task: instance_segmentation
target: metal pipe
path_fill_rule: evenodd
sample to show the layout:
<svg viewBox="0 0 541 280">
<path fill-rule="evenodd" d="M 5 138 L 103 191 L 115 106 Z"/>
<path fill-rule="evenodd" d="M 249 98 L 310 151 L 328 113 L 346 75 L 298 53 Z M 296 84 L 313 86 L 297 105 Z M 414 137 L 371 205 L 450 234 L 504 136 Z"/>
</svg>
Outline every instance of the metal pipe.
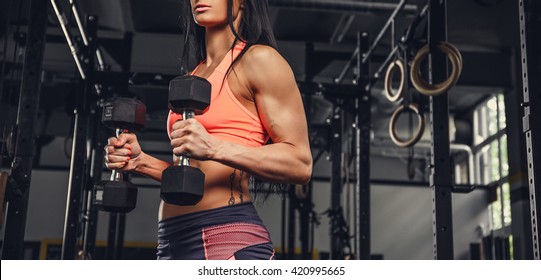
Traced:
<svg viewBox="0 0 541 280">
<path fill-rule="evenodd" d="M 451 148 L 452 152 L 453 150 L 457 150 L 465 152 L 468 154 L 468 161 L 469 179 L 469 183 L 473 185 L 477 184 L 479 183 L 476 172 L 475 171 L 474 156 L 472 150 L 468 145 L 460 144 L 451 144 L 450 148 Z"/>
<path fill-rule="evenodd" d="M 89 46 L 88 37 L 84 28 L 83 21 L 81 20 L 75 0 L 70 0 L 71 9 L 75 19 L 82 39 L 85 46 Z M 103 70 L 105 69 L 105 66 L 103 58 L 99 48 L 96 48 L 96 56 L 100 69 Z"/>
<path fill-rule="evenodd" d="M 350 59 L 344 68 L 341 72 L 339 76 L 334 79 L 334 83 L 337 84 L 341 83 L 345 77 L 351 66 L 356 59 L 359 53 L 359 47 L 356 47 Z"/>
<path fill-rule="evenodd" d="M 361 63 L 364 64 L 368 61 L 371 55 L 383 37 L 387 30 L 393 23 L 398 14 L 399 13 L 407 8 L 410 5 L 405 5 L 409 0 L 402 0 L 398 5 L 392 4 L 394 10 L 382 29 L 379 33 L 374 41 L 368 50 L 362 55 L 362 59 Z M 338 77 L 333 80 L 337 84 L 341 83 L 352 64 L 359 52 L 358 46 L 354 51 L 350 59 Z M 417 11 L 417 6 L 415 6 L 415 11 Z M 354 3 L 360 4 L 358 1 Z M 390 56 L 386 59 L 389 60 Z M 291 2 L 296 2 L 295 0 Z M 391 39 L 394 41 L 394 38 Z"/>
<path fill-rule="evenodd" d="M 331 37 L 330 41 L 332 44 L 337 43 L 341 43 L 351 26 L 355 18 L 355 15 L 342 15 L 342 16 L 339 23 L 335 28 Z"/>
<path fill-rule="evenodd" d="M 269 0 L 269 5 L 274 7 L 296 9 L 338 12 L 348 12 L 352 13 L 367 12 L 375 12 L 380 11 L 385 12 L 394 10 L 397 6 L 393 3 L 364 1 L 342 0 Z M 405 5 L 407 6 L 403 9 L 409 13 L 413 13 L 417 12 L 417 5 Z"/>
<path fill-rule="evenodd" d="M 480 183 L 477 177 L 476 170 L 475 172 L 474 156 L 473 152 L 470 146 L 463 144 L 459 144 L 451 143 L 450 146 L 451 151 L 459 151 L 466 152 L 468 155 L 468 170 L 469 184 L 473 185 L 478 184 Z M 430 143 L 424 142 L 420 142 L 416 144 L 416 147 L 429 148 L 430 148 Z"/>
<path fill-rule="evenodd" d="M 475 157 L 472 149 L 470 146 L 463 144 L 457 144 L 451 143 L 450 146 L 451 151 L 455 151 L 464 152 L 468 154 L 468 170 L 469 184 L 474 185 L 481 183 L 478 177 L 479 173 L 477 169 L 477 164 L 475 164 L 476 157 Z M 388 147 L 391 149 L 382 151 L 382 156 L 398 157 L 407 156 L 404 154 L 402 154 L 396 151 L 397 147 Z M 430 148 L 430 142 L 420 141 L 414 146 L 417 148 Z M 418 157 L 424 159 L 427 157 L 421 157 Z M 393 153 L 389 153 L 389 151 L 393 151 Z"/>
<path fill-rule="evenodd" d="M 407 44 L 412 38 L 415 32 L 415 30 L 423 18 L 425 18 L 428 12 L 428 5 L 425 6 L 421 11 L 407 30 L 405 34 L 400 38 L 399 43 L 402 44 Z M 370 85 L 371 86 L 381 77 L 381 73 L 385 70 L 387 66 L 390 62 L 395 56 L 399 48 L 399 45 L 395 45 L 392 50 L 373 76 L 371 80 Z"/>
<path fill-rule="evenodd" d="M 377 46 L 389 27 L 394 21 L 396 17 L 405 7 L 408 0 L 401 0 L 401 1 L 396 7 L 384 26 L 375 39 L 371 46 L 367 52 L 363 54 L 362 64 L 363 62 L 363 64 L 367 62 L 374 50 Z M 394 38 L 391 39 L 394 40 Z"/>
<path fill-rule="evenodd" d="M 78 70 L 80 74 L 82 79 L 84 80 L 86 79 L 86 75 L 82 66 L 82 64 L 78 56 L 78 51 L 73 42 L 72 39 L 71 33 L 67 25 L 67 20 L 64 14 L 60 10 L 57 4 L 57 0 L 50 0 L 51 4 L 58 19 L 59 23 L 67 42 L 69 48 Z"/>
</svg>

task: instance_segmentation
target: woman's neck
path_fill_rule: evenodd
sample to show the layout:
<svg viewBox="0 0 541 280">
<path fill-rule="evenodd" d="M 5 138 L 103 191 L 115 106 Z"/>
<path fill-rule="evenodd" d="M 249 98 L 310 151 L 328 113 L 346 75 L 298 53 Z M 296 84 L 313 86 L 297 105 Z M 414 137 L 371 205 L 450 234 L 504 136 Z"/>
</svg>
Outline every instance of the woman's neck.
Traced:
<svg viewBox="0 0 541 280">
<path fill-rule="evenodd" d="M 217 27 L 206 28 L 205 38 L 206 42 L 206 62 L 207 66 L 211 66 L 213 62 L 219 62 L 231 48 L 235 40 L 235 36 L 228 23 Z M 240 22 L 244 11 L 240 10 L 234 19 L 233 24 L 236 30 L 239 30 Z"/>
<path fill-rule="evenodd" d="M 206 64 L 210 65 L 214 62 L 220 61 L 223 57 L 231 48 L 235 38 L 229 26 L 226 26 L 222 28 L 207 28 L 205 35 L 206 45 Z"/>
</svg>

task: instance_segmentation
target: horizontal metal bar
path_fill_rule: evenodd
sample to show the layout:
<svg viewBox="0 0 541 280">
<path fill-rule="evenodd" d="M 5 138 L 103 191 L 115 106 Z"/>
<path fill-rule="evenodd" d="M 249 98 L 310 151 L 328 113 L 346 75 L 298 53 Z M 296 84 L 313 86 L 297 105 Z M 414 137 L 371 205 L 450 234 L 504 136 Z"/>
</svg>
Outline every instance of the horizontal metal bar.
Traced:
<svg viewBox="0 0 541 280">
<path fill-rule="evenodd" d="M 285 8 L 318 10 L 330 12 L 364 12 L 387 11 L 392 11 L 398 6 L 393 3 L 364 1 L 342 0 L 269 0 L 269 5 L 274 7 Z M 403 10 L 411 14 L 417 12 L 417 5 L 406 5 Z"/>
</svg>

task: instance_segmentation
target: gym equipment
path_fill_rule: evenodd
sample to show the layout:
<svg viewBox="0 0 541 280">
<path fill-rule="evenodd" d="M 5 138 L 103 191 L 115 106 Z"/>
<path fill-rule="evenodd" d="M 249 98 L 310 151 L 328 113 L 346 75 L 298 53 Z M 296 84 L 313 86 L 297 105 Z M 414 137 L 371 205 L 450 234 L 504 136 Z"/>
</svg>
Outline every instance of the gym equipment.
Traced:
<svg viewBox="0 0 541 280">
<path fill-rule="evenodd" d="M 161 198 L 168 203 L 178 205 L 195 205 L 202 199 L 204 190 L 204 183 L 205 177 L 204 173 L 197 168 L 190 166 L 189 158 L 185 155 L 179 155 L 179 160 L 178 165 L 172 166 L 163 171 L 162 175 Z M 211 85 L 206 79 L 195 76 L 180 76 L 175 78 L 170 82 L 169 91 L 169 102 L 168 106 L 171 111 L 178 114 L 182 114 L 183 119 L 188 119 L 200 114 L 209 106 L 211 94 Z"/>
<path fill-rule="evenodd" d="M 4 217 L 5 221 L 3 227 L 3 241 L 1 260 L 20 260 L 24 258 L 25 254 L 24 240 L 26 228 L 29 196 L 32 178 L 33 164 L 36 158 L 34 141 L 37 134 L 36 128 L 40 101 L 40 94 L 42 86 L 42 74 L 48 12 L 46 1 L 26 1 L 28 12 L 24 48 L 17 50 L 20 54 L 24 54 L 20 76 L 19 97 L 16 126 L 16 139 L 12 142 L 15 146 L 11 167 L 9 189 L 18 192 L 17 196 L 9 199 L 9 206 Z M 2 117 L 7 116 L 6 112 L 2 112 Z"/>
<path fill-rule="evenodd" d="M 3 225 L 4 209 L 5 202 L 4 200 L 8 182 L 9 174 L 6 172 L 0 172 L 0 200 L 2 204 L 1 211 L 0 209 L 1 214 L 0 219 L 0 225 Z"/>
<path fill-rule="evenodd" d="M 384 91 L 388 100 L 391 102 L 395 102 L 399 100 L 399 99 L 403 97 L 405 91 L 404 87 L 405 83 L 405 64 L 401 59 L 397 59 L 390 64 L 387 69 L 384 82 Z M 394 72 L 397 67 L 400 72 L 400 81 L 399 86 L 395 95 L 392 88 L 392 77 Z"/>
<path fill-rule="evenodd" d="M 123 180 L 123 172 L 118 170 L 112 170 L 110 181 L 101 181 L 94 187 L 93 204 L 103 211 L 119 213 L 126 213 L 131 211 L 136 207 L 137 195 L 137 188 L 131 183 Z M 107 100 L 103 105 L 102 123 L 107 127 L 116 130 L 116 137 L 118 137 L 124 132 L 140 130 L 145 125 L 146 111 L 146 106 L 140 101 L 130 98 L 119 97 Z"/>
<path fill-rule="evenodd" d="M 540 185 L 541 171 L 541 149 L 538 144 L 541 140 L 541 129 L 539 125 L 541 102 L 539 95 L 541 88 L 541 82 L 539 78 L 541 75 L 541 68 L 539 65 L 541 42 L 539 36 L 541 29 L 539 22 L 541 11 L 541 5 L 539 1 L 527 0 L 519 0 L 519 17 L 520 33 L 522 81 L 522 97 L 523 103 L 521 104 L 523 113 L 523 131 L 526 145 L 525 146 L 527 158 L 530 219 L 531 227 L 531 240 L 533 259 L 537 261 L 541 259 L 540 233 L 539 218 L 541 214 L 541 189 Z"/>
<path fill-rule="evenodd" d="M 393 142 L 397 145 L 401 147 L 410 147 L 416 144 L 421 138 L 424 132 L 425 128 L 425 118 L 421 113 L 419 109 L 418 105 L 412 103 L 408 105 L 400 105 L 394 112 L 390 119 L 389 130 L 390 136 Z M 408 140 L 402 140 L 398 135 L 396 128 L 397 121 L 402 112 L 407 109 L 413 111 L 417 115 L 419 123 L 413 137 Z"/>
<path fill-rule="evenodd" d="M 421 77 L 420 68 L 421 63 L 429 53 L 429 49 L 428 45 L 423 46 L 417 53 L 412 63 L 410 74 L 410 78 L 413 85 L 420 93 L 429 96 L 436 96 L 446 92 L 454 86 L 458 80 L 461 74 L 463 61 L 462 62 L 462 57 L 458 49 L 448 42 L 439 42 L 436 47 L 441 51 L 446 54 L 451 63 L 452 69 L 451 73 L 445 81 L 432 85 L 427 82 Z"/>
</svg>

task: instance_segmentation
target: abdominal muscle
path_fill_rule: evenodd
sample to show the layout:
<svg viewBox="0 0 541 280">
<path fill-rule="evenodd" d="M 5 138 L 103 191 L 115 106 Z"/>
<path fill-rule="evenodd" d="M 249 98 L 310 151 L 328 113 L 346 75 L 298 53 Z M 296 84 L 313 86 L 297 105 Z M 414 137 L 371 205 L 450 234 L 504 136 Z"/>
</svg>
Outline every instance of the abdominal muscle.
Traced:
<svg viewBox="0 0 541 280">
<path fill-rule="evenodd" d="M 191 166 L 199 168 L 205 175 L 204 194 L 202 200 L 195 205 L 191 206 L 179 206 L 166 203 L 162 200 L 160 207 L 159 216 L 159 220 L 165 219 L 185 214 L 227 206 L 228 206 L 231 196 L 231 182 L 230 177 L 235 169 L 214 161 L 201 161 L 191 160 Z M 236 169 L 233 184 L 233 197 L 235 200 L 235 204 L 241 203 L 240 197 L 241 193 L 239 189 L 239 178 L 241 173 Z M 249 174 L 243 173 L 241 182 L 243 202 L 251 201 L 251 197 L 248 190 L 248 182 Z"/>
</svg>

